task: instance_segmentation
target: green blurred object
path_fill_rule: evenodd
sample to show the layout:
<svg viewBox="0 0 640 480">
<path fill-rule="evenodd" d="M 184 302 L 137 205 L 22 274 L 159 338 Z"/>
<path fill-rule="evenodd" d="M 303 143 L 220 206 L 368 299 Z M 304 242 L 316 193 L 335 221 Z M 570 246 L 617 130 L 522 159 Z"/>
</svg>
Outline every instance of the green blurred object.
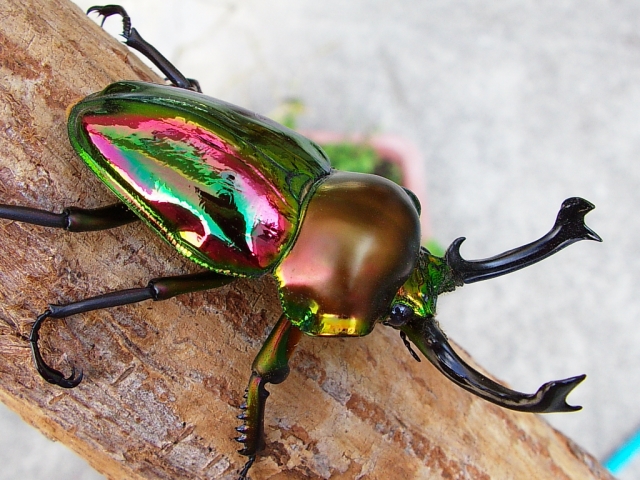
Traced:
<svg viewBox="0 0 640 480">
<path fill-rule="evenodd" d="M 375 174 L 384 177 L 401 185 L 403 184 L 403 176 L 401 168 L 398 164 L 382 157 L 370 146 L 363 144 L 344 142 L 332 144 L 321 144 L 322 148 L 330 159 L 332 167 L 339 170 L 361 173 Z"/>
<path fill-rule="evenodd" d="M 338 170 L 379 175 L 393 181 L 398 184 L 403 185 L 404 181 L 402 168 L 397 163 L 383 157 L 371 146 L 365 142 L 340 141 L 333 143 L 318 142 L 331 161 L 332 167 Z M 303 102 L 296 98 L 289 98 L 284 101 L 270 116 L 276 121 L 293 130 L 297 128 L 297 119 L 306 110 Z"/>
<path fill-rule="evenodd" d="M 294 98 L 288 98 L 283 101 L 281 105 L 280 105 L 268 115 L 270 118 L 292 130 L 296 130 L 298 117 L 304 113 L 305 109 L 304 103 L 300 99 Z"/>
<path fill-rule="evenodd" d="M 444 257 L 445 253 L 445 249 L 433 238 L 429 238 L 426 242 L 423 241 L 424 246 L 428 249 L 431 254 L 435 256 Z"/>
</svg>

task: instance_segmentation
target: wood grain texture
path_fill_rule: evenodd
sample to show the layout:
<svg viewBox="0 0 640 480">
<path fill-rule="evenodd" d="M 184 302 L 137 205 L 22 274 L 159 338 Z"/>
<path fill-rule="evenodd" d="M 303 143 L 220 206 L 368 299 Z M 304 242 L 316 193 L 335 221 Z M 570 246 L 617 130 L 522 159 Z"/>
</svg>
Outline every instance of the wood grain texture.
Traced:
<svg viewBox="0 0 640 480">
<path fill-rule="evenodd" d="M 235 419 L 253 357 L 281 311 L 273 280 L 239 281 L 215 291 L 186 295 L 161 303 L 150 302 L 75 316 L 43 327 L 43 351 L 50 363 L 68 372 L 72 362 L 84 368 L 86 378 L 78 388 L 68 391 L 46 384 L 32 367 L 27 338 L 32 321 L 50 303 L 64 303 L 113 290 L 145 285 L 149 278 L 197 270 L 141 225 L 131 225 L 105 232 L 73 234 L 2 220 L 0 226 L 0 399 L 43 433 L 71 447 L 109 478 L 233 478 L 245 459 L 236 453 Z M 415 363 L 392 330 L 380 328 L 364 339 L 304 339 L 293 360 L 292 374 L 286 382 L 273 388 L 266 414 L 268 448 L 252 470 L 252 478 L 469 478 L 473 479 L 506 478 L 611 478 L 595 460 L 536 416 L 511 412 L 482 401 L 456 387 L 426 362 Z M 138 60 L 73 5 L 59 1 L 54 12 L 45 0 L 5 0 L 0 8 L 0 202 L 57 210 L 64 206 L 96 207 L 113 201 L 109 193 L 74 154 L 66 138 L 65 111 L 72 102 L 119 79 L 157 80 Z"/>
</svg>

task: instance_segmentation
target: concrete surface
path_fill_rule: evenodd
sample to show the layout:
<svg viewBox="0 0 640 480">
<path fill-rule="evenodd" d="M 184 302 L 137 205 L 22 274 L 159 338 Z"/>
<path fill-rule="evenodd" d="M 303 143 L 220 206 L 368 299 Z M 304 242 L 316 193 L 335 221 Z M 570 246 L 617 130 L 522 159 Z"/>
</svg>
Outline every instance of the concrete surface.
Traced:
<svg viewBox="0 0 640 480">
<path fill-rule="evenodd" d="M 123 1 L 140 33 L 179 65 L 188 76 L 200 79 L 204 92 L 267 115 L 292 96 L 307 106 L 299 126 L 356 133 L 402 133 L 421 149 L 428 172 L 429 210 L 434 236 L 444 245 L 459 236 L 469 237 L 461 252 L 468 258 L 487 257 L 538 238 L 550 228 L 563 198 L 580 195 L 597 204 L 587 221 L 606 241 L 602 244 L 581 242 L 536 266 L 502 278 L 471 285 L 441 300 L 439 318 L 447 334 L 468 350 L 483 366 L 518 390 L 533 391 L 543 382 L 587 372 L 588 378 L 571 397 L 571 402 L 585 406 L 581 412 L 546 417 L 551 423 L 601 459 L 640 426 L 640 328 L 639 266 L 640 200 L 640 3 L 631 0 L 493 1 L 328 0 Z M 62 470 L 69 457 L 30 440 L 9 414 L 1 414 L 0 479 L 89 478 Z M 623 479 L 640 478 L 640 459 L 619 476 Z M 114 19 L 109 25 L 116 34 L 121 26 Z M 77 1 L 85 9 L 93 2 Z M 31 464 L 27 452 L 36 451 Z"/>
</svg>

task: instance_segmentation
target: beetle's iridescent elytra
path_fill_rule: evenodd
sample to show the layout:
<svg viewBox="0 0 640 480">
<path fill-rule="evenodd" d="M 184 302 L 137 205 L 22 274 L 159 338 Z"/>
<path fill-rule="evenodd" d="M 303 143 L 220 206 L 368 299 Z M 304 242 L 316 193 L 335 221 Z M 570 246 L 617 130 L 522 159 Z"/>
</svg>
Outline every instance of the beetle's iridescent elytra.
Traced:
<svg viewBox="0 0 640 480">
<path fill-rule="evenodd" d="M 187 79 L 132 28 L 130 19 L 122 7 L 111 5 L 89 8 L 106 18 L 116 13 L 123 18 L 125 43 L 148 57 L 168 78 L 172 86 L 130 81 L 117 82 L 73 105 L 67 123 L 71 144 L 85 162 L 118 198 L 117 204 L 93 210 L 66 208 L 60 215 L 21 206 L 0 205 L 0 218 L 77 231 L 113 228 L 140 219 L 178 251 L 204 269 L 204 273 L 154 279 L 145 287 L 114 292 L 65 305 L 52 305 L 35 321 L 29 338 L 36 367 L 46 381 L 67 388 L 78 386 L 83 375 L 74 371 L 67 377 L 47 365 L 38 349 L 39 330 L 44 320 L 145 300 L 164 300 L 179 294 L 220 287 L 239 277 L 274 276 L 277 280 L 283 313 L 255 359 L 239 419 L 241 453 L 250 457 L 239 476 L 243 479 L 263 445 L 263 419 L 267 394 L 265 384 L 283 382 L 289 373 L 289 360 L 302 334 L 313 336 L 360 336 L 369 334 L 380 323 L 396 329 L 412 355 L 419 361 L 413 345 L 455 384 L 502 407 L 529 412 L 560 412 L 580 409 L 566 403 L 566 397 L 585 375 L 545 383 L 535 394 L 523 394 L 497 384 L 470 367 L 455 353 L 435 320 L 437 297 L 459 286 L 509 273 L 544 259 L 578 240 L 601 240 L 584 222 L 584 217 L 594 206 L 577 196 L 564 201 L 551 231 L 537 241 L 482 261 L 465 261 L 458 252 L 464 237 L 454 241 L 442 258 L 420 246 L 419 202 L 413 193 L 382 177 L 333 170 L 323 150 L 305 137 L 255 113 L 203 95 L 196 81 Z"/>
</svg>

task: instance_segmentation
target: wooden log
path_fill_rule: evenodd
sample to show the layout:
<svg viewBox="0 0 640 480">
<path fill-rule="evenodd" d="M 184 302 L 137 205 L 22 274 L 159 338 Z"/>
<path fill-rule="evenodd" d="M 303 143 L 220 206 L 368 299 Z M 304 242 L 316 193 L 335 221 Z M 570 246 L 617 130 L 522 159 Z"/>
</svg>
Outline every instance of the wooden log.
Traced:
<svg viewBox="0 0 640 480">
<path fill-rule="evenodd" d="M 84 368 L 86 378 L 78 388 L 67 391 L 44 383 L 32 366 L 27 339 L 32 322 L 48 303 L 63 303 L 114 290 L 145 285 L 149 278 L 197 270 L 141 225 L 135 224 L 105 232 L 73 234 L 2 220 L 0 226 L 0 400 L 49 437 L 68 445 L 109 478 L 231 478 L 246 460 L 235 452 L 236 416 L 253 357 L 281 311 L 275 285 L 268 277 L 254 281 L 239 280 L 219 290 L 183 296 L 157 304 L 151 302 L 79 315 L 43 327 L 43 353 L 52 365 L 69 372 L 72 362 Z M 510 412 L 483 401 L 454 386 L 427 363 L 414 362 L 393 330 L 382 328 L 362 339 L 304 339 L 294 358 L 291 378 L 272 390 L 266 417 L 268 448 L 252 470 L 252 478 L 472 478 L 611 478 L 596 460 L 535 415 Z M 39 0 L 4 0 L 0 13 L 0 202 L 57 210 L 64 206 L 94 207 L 111 203 L 113 198 L 73 152 L 66 137 L 66 110 L 74 101 L 119 79 L 158 80 L 125 48 L 70 3 Z"/>
</svg>

